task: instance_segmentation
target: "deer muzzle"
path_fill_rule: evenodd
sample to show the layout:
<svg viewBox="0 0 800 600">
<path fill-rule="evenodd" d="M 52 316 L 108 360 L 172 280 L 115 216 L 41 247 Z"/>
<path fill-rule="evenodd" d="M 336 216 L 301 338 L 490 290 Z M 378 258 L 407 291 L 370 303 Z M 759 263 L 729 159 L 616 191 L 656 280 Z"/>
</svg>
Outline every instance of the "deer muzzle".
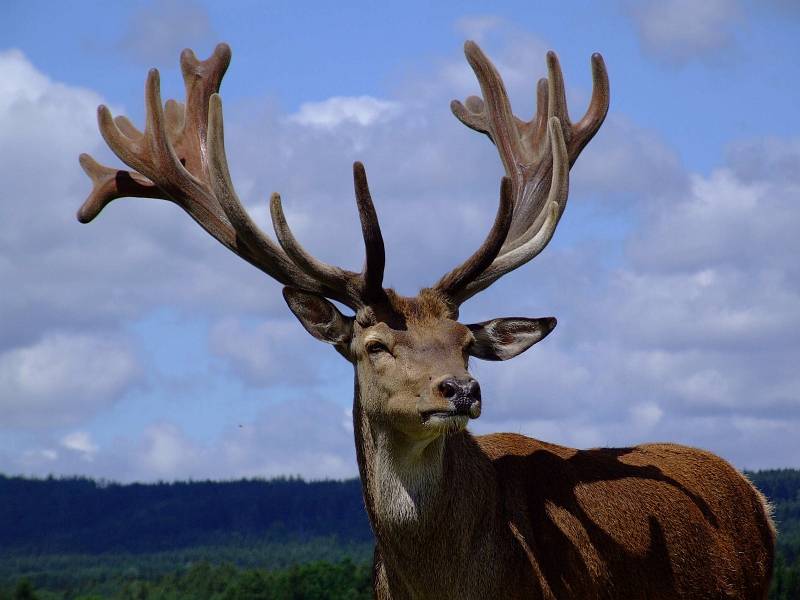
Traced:
<svg viewBox="0 0 800 600">
<path fill-rule="evenodd" d="M 470 377 L 449 377 L 439 382 L 437 386 L 437 391 L 444 399 L 449 401 L 453 407 L 453 414 L 467 416 L 471 418 L 476 418 L 480 416 L 481 408 L 481 393 L 479 383 L 474 379 Z"/>
</svg>

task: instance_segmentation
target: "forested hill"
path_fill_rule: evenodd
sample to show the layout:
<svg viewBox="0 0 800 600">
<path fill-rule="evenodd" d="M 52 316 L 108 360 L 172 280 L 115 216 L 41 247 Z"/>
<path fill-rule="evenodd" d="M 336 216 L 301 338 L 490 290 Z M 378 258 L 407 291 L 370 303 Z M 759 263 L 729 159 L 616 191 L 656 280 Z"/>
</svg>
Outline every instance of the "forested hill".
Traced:
<svg viewBox="0 0 800 600">
<path fill-rule="evenodd" d="M 30 479 L 0 476 L 0 548 L 2 552 L 59 553 L 130 553 L 153 552 L 185 547 L 219 545 L 238 539 L 267 539 L 275 542 L 330 537 L 343 541 L 367 542 L 372 539 L 358 480 L 306 482 L 299 479 L 245 480 L 225 482 L 203 481 L 124 485 L 79 478 Z"/>
<path fill-rule="evenodd" d="M 4 552 L 17 551 L 36 553 L 85 553 L 154 552 L 184 547 L 217 545 L 236 539 L 265 540 L 279 542 L 327 537 L 342 541 L 369 542 L 372 536 L 364 509 L 359 480 L 308 482 L 299 479 L 247 480 L 223 482 L 201 481 L 145 484 L 122 484 L 99 482 L 84 478 L 27 479 L 0 475 L 0 547 Z M 774 504 L 783 543 L 793 542 L 792 560 L 800 544 L 800 470 L 785 469 L 750 473 L 750 477 Z"/>
</svg>

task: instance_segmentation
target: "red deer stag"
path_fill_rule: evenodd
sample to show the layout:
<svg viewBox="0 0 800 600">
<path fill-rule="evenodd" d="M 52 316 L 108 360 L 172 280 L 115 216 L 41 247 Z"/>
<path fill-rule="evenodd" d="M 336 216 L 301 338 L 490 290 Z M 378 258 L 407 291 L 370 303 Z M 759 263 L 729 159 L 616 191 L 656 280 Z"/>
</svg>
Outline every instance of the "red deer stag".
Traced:
<svg viewBox="0 0 800 600">
<path fill-rule="evenodd" d="M 584 599 L 766 598 L 773 561 L 774 532 L 764 499 L 744 477 L 723 460 L 707 452 L 671 444 L 651 444 L 628 448 L 575 450 L 508 433 L 474 436 L 465 429 L 469 419 L 480 416 L 482 402 L 478 382 L 468 373 L 468 359 L 507 360 L 521 353 L 553 331 L 555 318 L 500 318 L 466 326 L 457 321 L 460 304 L 534 257 L 547 245 L 566 206 L 569 169 L 603 122 L 610 102 L 607 74 L 600 54 L 592 56 L 593 92 L 587 114 L 575 124 L 568 118 L 562 74 L 555 53 L 547 54 L 548 76 L 539 81 L 537 115 L 528 123 L 513 115 L 501 77 L 476 44 L 468 42 L 464 49 L 484 96 L 451 103 L 454 114 L 467 126 L 487 135 L 497 148 L 505 170 L 496 218 L 484 242 L 464 263 L 412 298 L 383 287 L 384 244 L 362 164 L 354 164 L 355 193 L 366 251 L 365 267 L 359 274 L 320 262 L 301 247 L 288 226 L 277 193 L 269 201 L 277 243 L 259 229 L 235 195 L 226 161 L 219 87 L 231 57 L 229 46 L 219 45 L 209 59 L 201 62 L 187 49 L 180 58 L 186 90 L 186 105 L 170 100 L 162 107 L 157 70 L 150 71 L 146 84 L 146 124 L 143 132 L 101 105 L 97 113 L 103 139 L 131 171 L 103 167 L 85 154 L 80 161 L 95 186 L 77 215 L 81 222 L 89 222 L 113 199 L 126 196 L 174 201 L 219 242 L 284 285 L 285 301 L 310 335 L 330 344 L 355 366 L 354 426 L 356 448 L 366 508 L 375 534 L 374 587 L 377 599 Z M 329 300 L 335 300 L 353 309 L 353 317 L 342 314 Z"/>
</svg>

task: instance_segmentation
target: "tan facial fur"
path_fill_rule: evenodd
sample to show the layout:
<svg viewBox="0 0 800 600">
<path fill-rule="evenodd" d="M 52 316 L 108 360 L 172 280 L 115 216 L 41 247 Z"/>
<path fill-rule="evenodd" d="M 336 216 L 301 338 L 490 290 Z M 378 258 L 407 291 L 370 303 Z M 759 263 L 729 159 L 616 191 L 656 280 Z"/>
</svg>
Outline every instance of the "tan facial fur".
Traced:
<svg viewBox="0 0 800 600">
<path fill-rule="evenodd" d="M 454 410 L 453 404 L 441 391 L 442 383 L 450 379 L 464 380 L 472 379 L 468 371 L 468 350 L 473 341 L 472 333 L 467 327 L 443 315 L 444 307 L 437 311 L 420 312 L 420 301 L 404 299 L 406 305 L 413 304 L 417 311 L 410 311 L 399 320 L 402 325 L 395 328 L 384 322 L 363 325 L 356 319 L 350 346 L 351 358 L 355 365 L 359 386 L 364 393 L 366 412 L 372 420 L 416 440 L 430 439 L 451 431 L 463 430 L 469 420 L 469 416 L 451 414 Z M 474 410 L 472 414 L 478 415 L 480 410 Z"/>
</svg>

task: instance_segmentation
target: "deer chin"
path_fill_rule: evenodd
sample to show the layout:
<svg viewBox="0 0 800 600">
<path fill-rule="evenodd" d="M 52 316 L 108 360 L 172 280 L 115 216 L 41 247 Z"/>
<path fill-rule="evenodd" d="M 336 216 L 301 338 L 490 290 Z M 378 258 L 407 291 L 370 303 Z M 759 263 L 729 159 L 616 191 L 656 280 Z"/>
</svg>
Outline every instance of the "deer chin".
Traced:
<svg viewBox="0 0 800 600">
<path fill-rule="evenodd" d="M 436 431 L 440 433 L 458 432 L 464 430 L 468 424 L 469 418 L 467 415 L 457 413 L 453 411 L 438 411 L 422 413 L 422 422 L 425 429 Z"/>
</svg>

